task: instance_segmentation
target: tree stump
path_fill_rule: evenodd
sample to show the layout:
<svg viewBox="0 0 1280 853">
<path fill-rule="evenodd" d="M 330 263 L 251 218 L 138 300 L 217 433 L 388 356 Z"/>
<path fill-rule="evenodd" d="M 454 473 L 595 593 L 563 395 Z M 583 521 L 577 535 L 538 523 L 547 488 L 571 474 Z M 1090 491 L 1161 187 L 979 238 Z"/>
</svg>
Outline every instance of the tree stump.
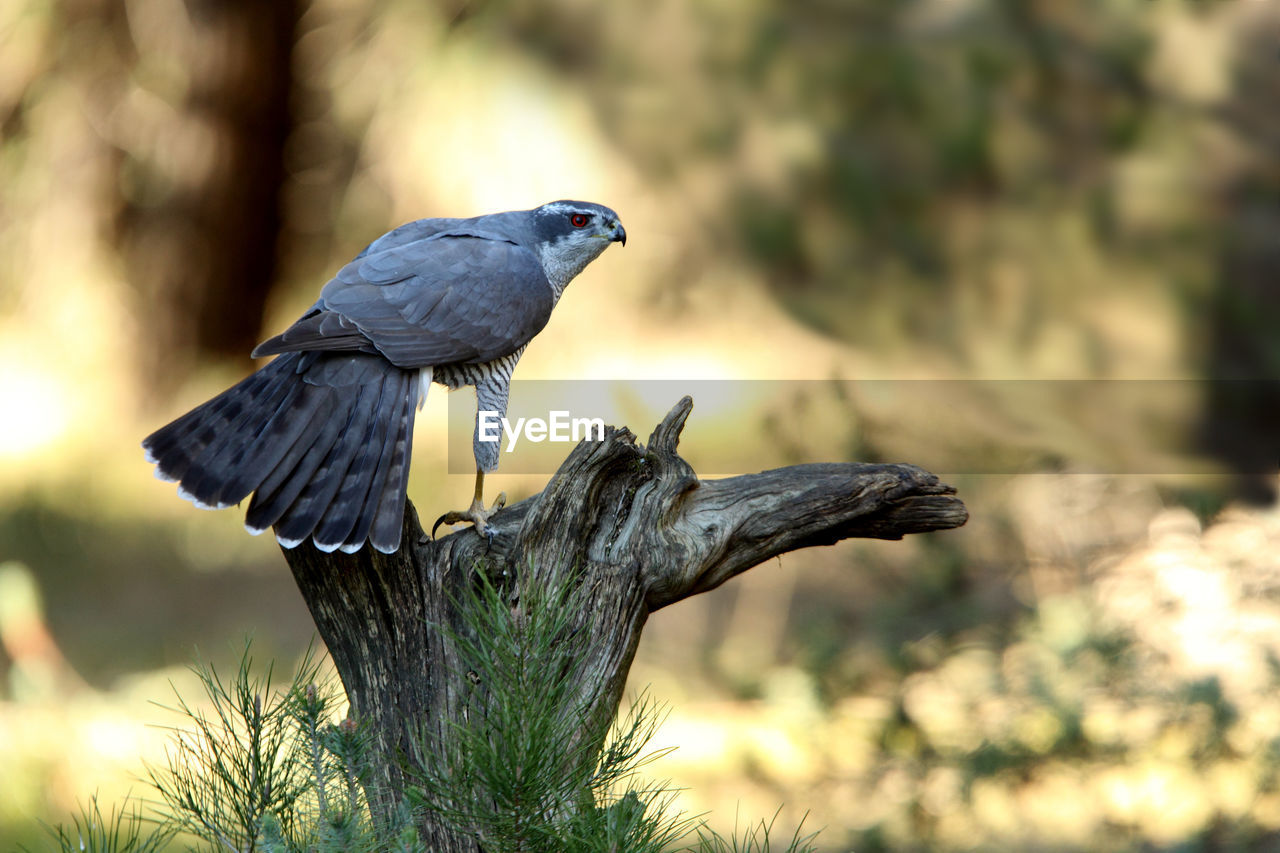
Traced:
<svg viewBox="0 0 1280 853">
<path fill-rule="evenodd" d="M 407 505 L 401 549 L 390 556 L 367 548 L 353 554 L 319 552 L 310 542 L 283 551 L 344 684 L 354 717 L 372 722 L 376 737 L 375 811 L 386 811 L 403 787 L 399 759 L 418 760 L 417 745 L 449 737 L 450 723 L 460 723 L 466 686 L 439 626 L 459 627 L 451 606 L 478 568 L 511 592 L 514 607 L 527 572 L 544 584 L 579 583 L 587 604 L 576 617 L 574 636 L 591 676 L 580 686 L 597 719 L 613 719 L 644 624 L 651 612 L 716 587 L 743 571 L 785 552 L 853 537 L 898 539 L 907 534 L 959 527 L 968 515 L 953 489 L 917 466 L 845 463 L 800 465 L 713 481 L 701 481 L 677 452 L 677 444 L 693 402 L 686 396 L 661 421 L 644 447 L 627 429 L 607 428 L 603 441 L 583 441 L 572 451 L 543 492 L 493 515 L 490 539 L 466 529 L 432 542 L 422 529 L 412 504 Z M 418 828 L 429 849 L 475 853 L 476 843 L 428 820 Z"/>
</svg>

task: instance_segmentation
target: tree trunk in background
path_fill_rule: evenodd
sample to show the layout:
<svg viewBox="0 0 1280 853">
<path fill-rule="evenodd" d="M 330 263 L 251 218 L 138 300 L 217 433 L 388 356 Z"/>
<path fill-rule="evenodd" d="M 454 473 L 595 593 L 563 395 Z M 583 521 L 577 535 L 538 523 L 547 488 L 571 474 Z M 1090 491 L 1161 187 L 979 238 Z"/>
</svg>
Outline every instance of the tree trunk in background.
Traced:
<svg viewBox="0 0 1280 853">
<path fill-rule="evenodd" d="M 643 626 L 651 612 L 722 584 L 735 575 L 784 552 L 852 537 L 897 539 L 907 534 L 958 527 L 968 516 L 953 489 L 914 465 L 807 464 L 715 481 L 701 481 L 677 452 L 678 439 L 693 403 L 687 396 L 669 413 L 643 447 L 628 430 L 609 428 L 603 441 L 578 444 L 542 493 L 498 513 L 489 522 L 495 533 L 491 541 L 467 530 L 428 542 L 411 504 L 407 507 L 401 550 L 388 556 L 365 548 L 355 554 L 321 553 L 309 541 L 284 553 L 347 690 L 354 716 L 372 722 L 377 738 L 375 808 L 385 813 L 404 783 L 395 757 L 417 755 L 415 732 L 425 723 L 428 750 L 450 738 L 451 725 L 465 724 L 461 711 L 467 692 L 453 650 L 432 626 L 462 627 L 451 604 L 479 569 L 510 594 L 515 608 L 522 584 L 579 584 L 586 598 L 570 631 L 591 675 L 580 687 L 597 720 L 614 717 Z M 419 827 L 429 850 L 476 853 L 475 841 L 427 819 Z"/>
<path fill-rule="evenodd" d="M 285 145 L 291 131 L 292 57 L 304 0 L 194 0 L 161 8 L 152 0 L 136 3 L 140 18 L 168 15 L 161 38 L 137 25 L 130 29 L 138 55 L 135 72 L 154 64 L 177 64 L 188 76 L 180 110 L 147 130 L 153 137 L 133 150 L 119 151 L 122 203 L 116 223 L 130 279 L 139 290 L 149 324 L 143 345 L 144 375 L 175 381 L 198 356 L 246 358 L 260 336 L 264 306 L 277 271 Z"/>
<path fill-rule="evenodd" d="M 1280 35 L 1280 9 L 1262 4 L 1243 11 L 1233 69 L 1234 95 L 1221 109 L 1221 116 L 1247 145 L 1247 154 L 1228 166 L 1219 188 L 1219 207 L 1224 213 L 1219 234 L 1220 246 L 1219 273 L 1210 305 L 1210 339 L 1205 372 L 1210 381 L 1201 431 L 1205 447 L 1234 471 L 1236 496 L 1264 506 L 1276 501 L 1280 460 L 1280 238 L 1280 87 L 1276 73 L 1276 45 Z"/>
</svg>

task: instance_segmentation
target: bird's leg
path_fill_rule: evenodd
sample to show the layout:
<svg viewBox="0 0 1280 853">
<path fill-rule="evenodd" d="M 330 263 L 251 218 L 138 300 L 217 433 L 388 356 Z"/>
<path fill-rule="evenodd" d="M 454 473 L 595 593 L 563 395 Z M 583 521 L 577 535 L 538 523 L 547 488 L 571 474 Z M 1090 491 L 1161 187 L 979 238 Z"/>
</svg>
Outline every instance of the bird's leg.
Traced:
<svg viewBox="0 0 1280 853">
<path fill-rule="evenodd" d="M 475 515 L 479 515 L 481 519 L 476 525 L 483 534 L 484 524 L 490 516 L 506 505 L 507 497 L 505 492 L 500 492 L 487 512 L 484 510 L 483 495 L 484 471 L 478 468 L 477 473 L 475 490 L 472 504 L 468 512 Z"/>
<path fill-rule="evenodd" d="M 453 524 L 468 521 L 472 523 L 477 533 L 492 538 L 492 531 L 488 529 L 487 522 L 489 517 L 505 506 L 507 498 L 505 492 L 500 492 L 491 507 L 486 511 L 483 501 L 483 493 L 484 473 L 483 469 L 478 469 L 473 500 L 469 508 L 464 511 L 451 511 L 441 516 L 435 523 L 432 528 L 431 538 L 434 539 L 436 530 L 443 524 Z"/>
</svg>

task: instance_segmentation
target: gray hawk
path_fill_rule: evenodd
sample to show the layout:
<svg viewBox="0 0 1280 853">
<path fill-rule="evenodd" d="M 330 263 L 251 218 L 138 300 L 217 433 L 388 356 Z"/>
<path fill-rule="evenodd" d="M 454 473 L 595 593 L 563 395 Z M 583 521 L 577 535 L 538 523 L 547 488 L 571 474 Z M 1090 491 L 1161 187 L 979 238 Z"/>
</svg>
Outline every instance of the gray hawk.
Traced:
<svg viewBox="0 0 1280 853">
<path fill-rule="evenodd" d="M 474 497 L 469 510 L 445 514 L 443 521 L 471 521 L 481 534 L 503 496 L 487 511 L 483 502 L 484 474 L 498 468 L 498 442 L 480 441 L 479 412 L 492 410 L 505 417 L 512 370 L 531 339 L 544 328 L 566 285 L 612 242 L 626 243 L 626 233 L 614 211 L 598 204 L 561 200 L 528 211 L 511 211 L 465 219 L 431 218 L 408 223 L 376 239 L 322 288 L 319 299 L 291 328 L 257 346 L 252 356 L 278 356 L 245 380 L 149 435 L 142 444 L 158 478 L 179 483 L 179 494 L 202 508 L 220 509 L 237 504 L 252 493 L 244 524 L 254 534 L 273 526 L 280 545 L 291 548 L 310 537 L 319 550 L 355 552 L 366 542 L 386 554 L 399 548 L 415 413 L 432 381 L 451 387 L 475 386 L 478 418 L 472 440 L 477 470 Z"/>
</svg>

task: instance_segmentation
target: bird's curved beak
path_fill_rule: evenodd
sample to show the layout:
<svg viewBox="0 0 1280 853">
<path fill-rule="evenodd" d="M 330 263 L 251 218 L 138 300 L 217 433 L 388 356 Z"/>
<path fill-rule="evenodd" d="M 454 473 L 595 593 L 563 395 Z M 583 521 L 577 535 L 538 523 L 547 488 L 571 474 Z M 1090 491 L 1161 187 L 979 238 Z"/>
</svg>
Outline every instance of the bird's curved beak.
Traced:
<svg viewBox="0 0 1280 853">
<path fill-rule="evenodd" d="M 624 246 L 626 245 L 627 235 L 624 227 L 619 223 L 613 223 L 611 242 L 619 242 Z"/>
</svg>

